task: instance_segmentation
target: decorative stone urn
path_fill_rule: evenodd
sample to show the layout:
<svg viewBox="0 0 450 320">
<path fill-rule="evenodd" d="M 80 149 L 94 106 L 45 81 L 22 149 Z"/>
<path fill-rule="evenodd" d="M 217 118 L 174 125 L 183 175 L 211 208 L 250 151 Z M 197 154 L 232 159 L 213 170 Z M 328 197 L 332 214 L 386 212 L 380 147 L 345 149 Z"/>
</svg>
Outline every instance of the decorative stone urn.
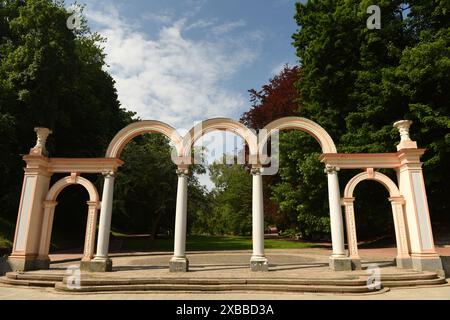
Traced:
<svg viewBox="0 0 450 320">
<path fill-rule="evenodd" d="M 397 150 L 406 149 L 417 149 L 417 144 L 416 142 L 411 140 L 409 134 L 409 129 L 413 122 L 409 120 L 401 120 L 396 122 L 392 125 L 399 131 L 400 137 L 400 142 L 397 146 Z"/>
<path fill-rule="evenodd" d="M 30 150 L 30 154 L 34 155 L 38 155 L 47 156 L 48 154 L 47 150 L 46 149 L 46 142 L 49 135 L 53 133 L 50 129 L 41 127 L 38 127 L 33 130 L 36 132 L 37 138 L 36 145 Z"/>
</svg>

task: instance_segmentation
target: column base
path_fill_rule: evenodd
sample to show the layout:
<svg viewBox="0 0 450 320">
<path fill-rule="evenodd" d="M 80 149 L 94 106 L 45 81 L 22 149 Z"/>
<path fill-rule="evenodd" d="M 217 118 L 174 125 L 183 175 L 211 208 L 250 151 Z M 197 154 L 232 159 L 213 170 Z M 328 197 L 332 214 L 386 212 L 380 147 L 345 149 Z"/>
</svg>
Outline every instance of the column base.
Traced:
<svg viewBox="0 0 450 320">
<path fill-rule="evenodd" d="M 351 262 L 351 270 L 360 270 L 362 269 L 361 264 L 361 259 L 359 258 L 350 258 Z"/>
<path fill-rule="evenodd" d="M 444 271 L 443 267 L 442 262 L 439 256 L 435 255 L 437 256 L 425 257 L 420 257 L 414 256 L 411 258 L 412 262 L 412 266 L 414 270 L 421 271 L 428 271 L 435 272 L 440 276 L 444 276 Z"/>
<path fill-rule="evenodd" d="M 7 262 L 9 266 L 12 271 L 29 271 L 36 270 L 35 263 L 36 259 L 35 257 L 19 256 L 9 256 L 7 260 Z"/>
<path fill-rule="evenodd" d="M 411 269 L 413 268 L 413 264 L 411 258 L 409 257 L 396 257 L 395 260 L 397 268 L 406 269 Z"/>
<path fill-rule="evenodd" d="M 265 256 L 252 256 L 250 262 L 250 267 L 251 271 L 260 272 L 265 272 L 269 271 L 269 267 L 268 260 Z"/>
<path fill-rule="evenodd" d="M 80 264 L 80 269 L 81 271 L 92 272 L 111 272 L 112 270 L 112 260 L 108 258 L 102 258 L 96 259 L 94 258 L 93 260 L 89 261 L 81 261 Z"/>
<path fill-rule="evenodd" d="M 329 266 L 332 271 L 351 271 L 352 269 L 352 260 L 348 257 L 335 257 L 331 256 L 329 260 Z"/>
<path fill-rule="evenodd" d="M 50 259 L 48 258 L 39 258 L 35 260 L 34 265 L 35 270 L 48 270 L 50 267 Z"/>
<path fill-rule="evenodd" d="M 172 257 L 169 263 L 169 268 L 170 272 L 188 272 L 189 268 L 189 260 L 185 257 Z"/>
</svg>

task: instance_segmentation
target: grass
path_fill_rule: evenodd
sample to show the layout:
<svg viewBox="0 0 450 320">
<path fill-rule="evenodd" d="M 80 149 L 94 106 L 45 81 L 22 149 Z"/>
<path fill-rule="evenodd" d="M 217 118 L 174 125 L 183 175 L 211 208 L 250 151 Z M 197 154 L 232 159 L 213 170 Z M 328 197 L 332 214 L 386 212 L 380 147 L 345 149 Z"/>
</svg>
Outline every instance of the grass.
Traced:
<svg viewBox="0 0 450 320">
<path fill-rule="evenodd" d="M 188 251 L 199 251 L 222 250 L 248 250 L 252 249 L 252 241 L 251 237 L 231 236 L 210 236 L 197 235 L 193 236 L 188 236 L 186 246 Z M 118 238 L 122 241 L 121 249 L 140 251 L 173 251 L 173 238 L 158 239 L 151 241 L 147 238 L 132 238 L 120 239 L 120 234 Z M 308 248 L 315 247 L 315 244 L 281 239 L 265 239 L 265 249 L 289 249 Z M 117 238 L 119 234 L 115 234 Z"/>
</svg>

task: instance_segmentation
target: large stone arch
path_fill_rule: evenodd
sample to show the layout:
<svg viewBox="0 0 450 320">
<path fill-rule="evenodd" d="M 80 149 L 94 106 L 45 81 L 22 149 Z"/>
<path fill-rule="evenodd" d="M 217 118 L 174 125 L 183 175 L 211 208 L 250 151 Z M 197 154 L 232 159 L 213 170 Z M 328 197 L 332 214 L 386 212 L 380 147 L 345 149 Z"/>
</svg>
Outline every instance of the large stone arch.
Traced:
<svg viewBox="0 0 450 320">
<path fill-rule="evenodd" d="M 173 143 L 179 157 L 182 153 L 182 138 L 178 132 L 174 128 L 163 122 L 152 120 L 146 120 L 137 122 L 131 124 L 119 131 L 109 144 L 106 154 L 105 158 L 119 158 L 123 149 L 130 140 L 137 136 L 147 133 L 160 133 L 166 136 Z"/>
<path fill-rule="evenodd" d="M 257 137 L 255 133 L 251 130 L 241 123 L 235 120 L 227 118 L 213 118 L 201 122 L 193 127 L 185 136 L 183 140 L 183 156 L 186 157 L 190 156 L 192 147 L 198 139 L 207 133 L 218 130 L 223 130 L 234 133 L 243 138 L 249 147 L 250 155 L 257 155 L 258 151 L 257 144 Z"/>
<path fill-rule="evenodd" d="M 354 190 L 359 183 L 365 180 L 372 180 L 380 183 L 389 191 L 389 200 L 391 204 L 394 223 L 397 247 L 397 255 L 396 259 L 398 268 L 410 268 L 412 265 L 409 250 L 409 243 L 407 235 L 404 212 L 404 198 L 401 194 L 396 184 L 387 176 L 370 168 L 363 172 L 358 174 L 351 179 L 347 184 L 344 191 L 344 195 L 342 202 L 345 208 L 346 223 L 347 229 L 347 238 L 350 257 L 356 268 L 360 268 L 360 259 L 358 251 L 356 231 L 356 226 L 354 214 L 354 203 L 355 199 L 353 196 Z"/>
<path fill-rule="evenodd" d="M 337 153 L 337 149 L 333 140 L 326 130 L 318 124 L 308 119 L 300 117 L 285 117 L 280 119 L 273 121 L 267 125 L 261 130 L 258 143 L 259 153 L 262 154 L 263 149 L 269 138 L 275 130 L 282 130 L 293 129 L 302 131 L 307 133 L 314 137 L 318 142 L 322 149 L 322 153 Z"/>
<path fill-rule="evenodd" d="M 330 267 L 334 270 L 347 270 L 351 268 L 350 261 L 347 257 L 345 251 L 343 225 L 342 214 L 340 202 L 340 192 L 337 171 L 340 169 L 326 165 L 326 170 L 328 182 L 328 193 L 330 213 L 331 234 L 333 249 L 333 253 L 330 259 Z M 268 140 L 275 131 L 292 129 L 305 132 L 312 136 L 319 143 L 324 154 L 337 153 L 337 149 L 333 140 L 326 130 L 318 124 L 308 119 L 300 117 L 285 117 L 271 122 L 260 131 L 258 137 L 258 153 L 261 159 L 265 159 L 267 155 L 265 149 Z"/>
<path fill-rule="evenodd" d="M 55 209 L 58 204 L 56 200 L 62 190 L 71 185 L 77 184 L 83 186 L 87 191 L 89 195 L 88 207 L 87 224 L 85 236 L 85 241 L 82 262 L 88 262 L 93 258 L 94 252 L 95 238 L 97 219 L 97 214 L 100 204 L 98 192 L 94 185 L 88 180 L 75 174 L 73 174 L 59 180 L 51 187 L 46 196 L 43 205 L 44 209 L 38 255 L 38 259 L 44 268 L 48 268 L 49 260 L 49 256 L 48 258 L 51 236 Z"/>
</svg>

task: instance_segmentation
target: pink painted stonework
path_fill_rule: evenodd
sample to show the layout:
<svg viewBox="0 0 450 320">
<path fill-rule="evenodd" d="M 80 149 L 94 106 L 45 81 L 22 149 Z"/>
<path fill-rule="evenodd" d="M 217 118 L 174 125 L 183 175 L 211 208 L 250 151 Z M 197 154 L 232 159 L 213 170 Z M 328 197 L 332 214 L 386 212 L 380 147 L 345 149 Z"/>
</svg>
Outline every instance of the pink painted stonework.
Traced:
<svg viewBox="0 0 450 320">
<path fill-rule="evenodd" d="M 368 154 L 346 154 L 338 152 L 331 136 L 318 124 L 308 119 L 297 117 L 285 117 L 272 122 L 257 134 L 237 121 L 224 118 L 215 118 L 204 121 L 195 126 L 183 136 L 168 124 L 154 120 L 136 122 L 124 128 L 112 139 L 104 158 L 48 158 L 45 146 L 46 139 L 52 130 L 36 127 L 37 143 L 23 159 L 26 163 L 23 185 L 17 220 L 13 251 L 9 258 L 10 265 L 15 270 L 48 269 L 49 257 L 49 247 L 54 213 L 58 194 L 66 187 L 73 184 L 80 184 L 88 191 L 89 195 L 85 243 L 82 261 L 86 265 L 92 264 L 92 271 L 110 271 L 113 265 L 108 256 L 115 174 L 124 163 L 120 159 L 122 150 L 130 140 L 139 135 L 150 133 L 164 134 L 173 144 L 172 159 L 177 166 L 178 183 L 176 208 L 174 253 L 170 263 L 170 271 L 188 271 L 189 262 L 186 256 L 187 180 L 189 165 L 193 163 L 192 147 L 197 140 L 207 133 L 217 129 L 233 132 L 243 138 L 249 149 L 248 164 L 252 166 L 251 172 L 253 181 L 252 195 L 253 251 L 250 261 L 251 271 L 267 271 L 269 266 L 264 250 L 264 211 L 262 175 L 265 166 L 271 159 L 264 151 L 268 140 L 276 131 L 290 129 L 303 131 L 314 137 L 323 150 L 319 159 L 323 163 L 328 185 L 332 247 L 330 266 L 333 271 L 348 270 L 359 266 L 360 255 L 365 250 L 358 250 L 355 219 L 353 191 L 362 180 L 373 180 L 379 182 L 389 191 L 389 200 L 391 204 L 396 236 L 396 259 L 398 268 L 410 268 L 421 271 L 426 270 L 442 273 L 442 264 L 434 243 L 420 158 L 426 150 L 417 148 L 417 143 L 409 138 L 410 121 L 400 120 L 393 125 L 399 130 L 400 140 L 396 152 Z M 347 183 L 342 199 L 340 194 L 338 172 L 347 169 L 358 169 L 363 170 Z M 81 175 L 88 173 L 103 174 L 105 181 L 101 198 L 93 184 Z M 397 183 L 377 170 L 378 169 L 394 169 L 397 176 Z M 50 186 L 50 178 L 55 173 L 65 173 L 69 175 Z M 344 222 L 342 218 L 342 206 L 344 206 L 348 250 L 345 249 L 344 234 Z M 98 232 L 96 236 L 98 210 L 100 210 Z M 96 252 L 93 251 L 97 239 Z"/>
</svg>

